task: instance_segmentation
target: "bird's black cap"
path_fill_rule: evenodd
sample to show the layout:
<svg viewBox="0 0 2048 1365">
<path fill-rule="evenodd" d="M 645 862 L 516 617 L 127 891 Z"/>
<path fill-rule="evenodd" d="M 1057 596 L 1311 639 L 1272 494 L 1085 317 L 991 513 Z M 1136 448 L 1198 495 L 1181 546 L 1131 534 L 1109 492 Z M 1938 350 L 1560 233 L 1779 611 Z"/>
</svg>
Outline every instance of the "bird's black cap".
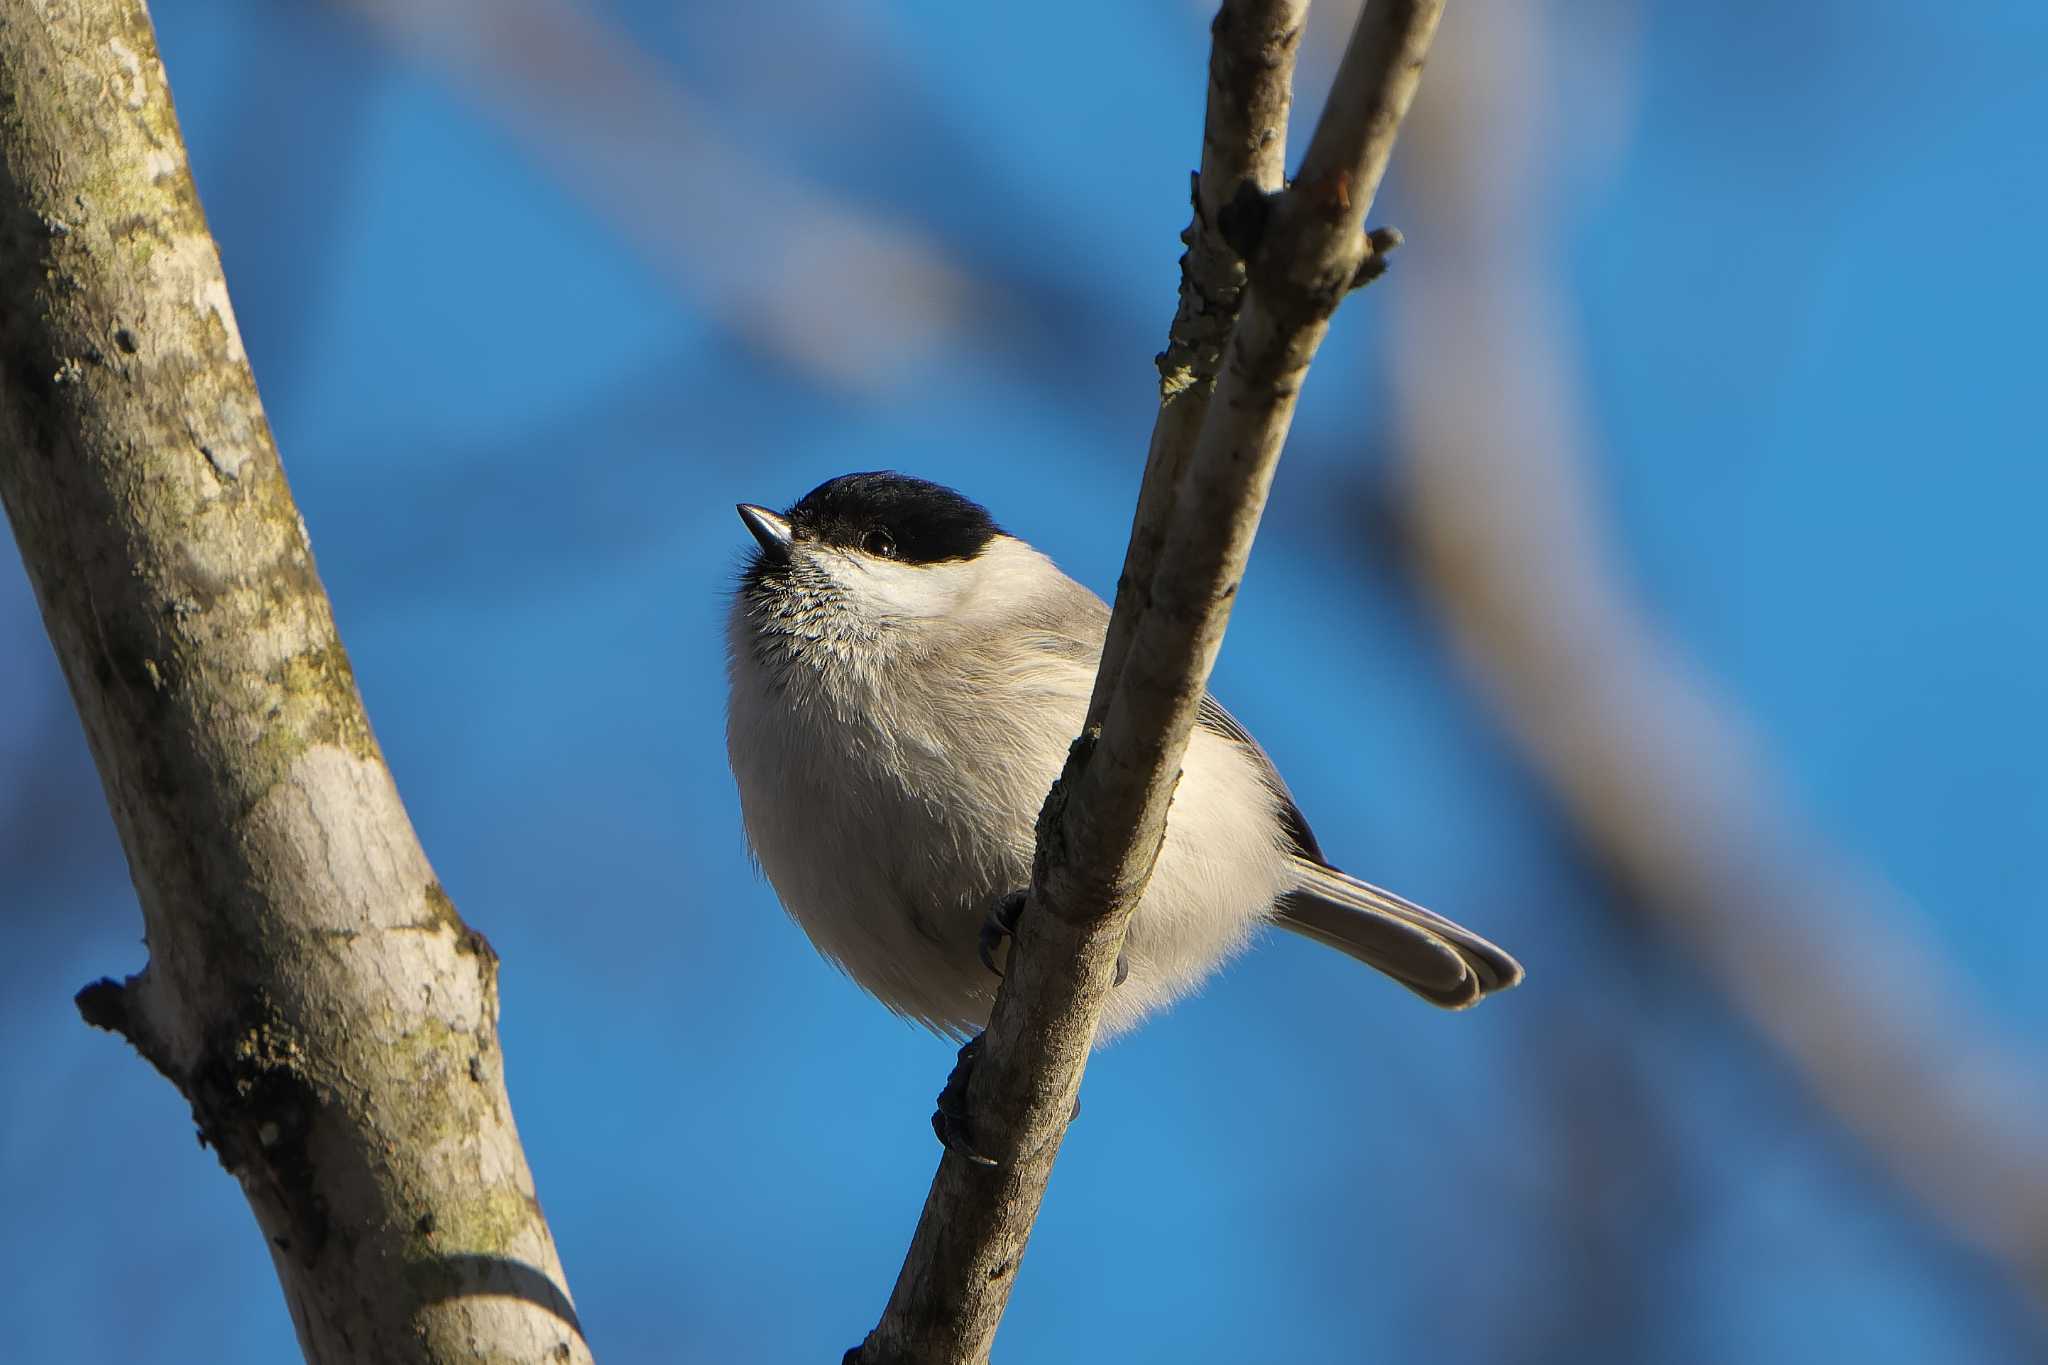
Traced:
<svg viewBox="0 0 2048 1365">
<path fill-rule="evenodd" d="M 889 556 L 907 563 L 929 564 L 975 558 L 1001 531 L 985 508 L 951 489 L 929 481 L 889 471 L 842 475 L 816 487 L 785 513 L 794 534 L 824 544 L 872 551 L 886 540 Z"/>
</svg>

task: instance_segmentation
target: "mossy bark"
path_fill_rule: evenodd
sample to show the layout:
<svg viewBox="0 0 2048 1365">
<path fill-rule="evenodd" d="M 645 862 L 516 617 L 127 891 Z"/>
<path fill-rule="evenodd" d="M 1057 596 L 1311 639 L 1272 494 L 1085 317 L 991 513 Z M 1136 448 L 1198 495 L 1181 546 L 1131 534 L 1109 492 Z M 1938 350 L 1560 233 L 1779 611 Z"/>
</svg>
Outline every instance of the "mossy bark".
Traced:
<svg viewBox="0 0 2048 1365">
<path fill-rule="evenodd" d="M 139 0 L 0 1 L 0 494 L 90 743 L 143 910 L 150 960 L 141 975 L 80 993 L 86 1019 L 124 1034 L 190 1101 L 201 1135 L 243 1187 L 269 1246 L 307 1359 L 319 1361 L 588 1360 L 512 1118 L 497 1041 L 496 956 L 454 913 L 418 844 L 372 734 L 262 409 L 192 179 L 146 8 Z"/>
</svg>

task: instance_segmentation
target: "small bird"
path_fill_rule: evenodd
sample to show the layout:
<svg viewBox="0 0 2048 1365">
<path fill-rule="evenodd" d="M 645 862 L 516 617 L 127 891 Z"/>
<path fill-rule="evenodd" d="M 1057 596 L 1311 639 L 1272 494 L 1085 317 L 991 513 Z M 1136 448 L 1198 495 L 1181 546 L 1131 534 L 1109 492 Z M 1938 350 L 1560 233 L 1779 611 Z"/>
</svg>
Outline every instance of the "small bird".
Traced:
<svg viewBox="0 0 2048 1365">
<path fill-rule="evenodd" d="M 781 513 L 745 503 L 737 511 L 755 540 L 729 611 L 728 747 L 750 847 L 783 904 L 820 951 L 893 1011 L 956 1039 L 984 1028 L 999 981 L 989 942 L 1008 927 L 1031 877 L 1037 815 L 1085 718 L 1110 614 L 1103 601 L 957 491 L 895 472 L 868 472 L 830 479 Z M 1152 878 L 1134 914 L 1100 1034 L 1110 1037 L 1196 987 L 1267 921 L 1342 951 L 1445 1009 L 1462 1009 L 1521 980 L 1522 968 L 1504 951 L 1453 922 L 1331 867 L 1267 754 L 1230 714 L 1205 695 Z"/>
</svg>

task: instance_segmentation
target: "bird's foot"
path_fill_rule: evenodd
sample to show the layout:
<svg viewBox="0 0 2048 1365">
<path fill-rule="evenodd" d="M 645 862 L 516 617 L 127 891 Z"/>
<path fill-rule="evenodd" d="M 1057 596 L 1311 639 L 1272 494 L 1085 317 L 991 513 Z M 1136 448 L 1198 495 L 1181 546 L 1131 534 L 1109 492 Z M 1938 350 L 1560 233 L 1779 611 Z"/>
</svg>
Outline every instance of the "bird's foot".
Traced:
<svg viewBox="0 0 2048 1365">
<path fill-rule="evenodd" d="M 975 1145 L 970 1133 L 971 1122 L 967 1097 L 969 1082 L 982 1048 L 984 1035 L 978 1034 L 959 1048 L 955 1065 L 937 1098 L 932 1124 L 936 1137 L 947 1150 L 978 1166 L 993 1168 L 1001 1164 L 997 1159 L 989 1156 Z M 1081 1102 L 1076 1098 L 1069 1116 L 1069 1123 L 1078 1118 L 1081 1111 Z"/>
<path fill-rule="evenodd" d="M 987 970 L 999 977 L 1006 975 L 996 960 L 996 955 L 1006 941 L 1016 935 L 1019 919 L 1029 897 L 1028 887 L 1011 891 L 1001 896 L 993 903 L 979 934 L 977 949 L 980 960 Z M 1129 975 L 1127 952 L 1120 948 L 1115 967 L 1114 986 L 1121 986 Z"/>
<path fill-rule="evenodd" d="M 955 1064 L 937 1098 L 932 1124 L 935 1135 L 947 1150 L 976 1165 L 993 1168 L 999 1163 L 975 1147 L 969 1133 L 967 1093 L 968 1083 L 982 1046 L 983 1035 L 978 1034 L 960 1047 Z"/>
<path fill-rule="evenodd" d="M 978 956 L 987 970 L 998 977 L 1005 976 L 995 957 L 1006 941 L 1015 935 L 1021 913 L 1028 900 L 1028 887 L 1011 891 L 997 898 L 991 907 L 980 931 L 978 942 Z"/>
</svg>

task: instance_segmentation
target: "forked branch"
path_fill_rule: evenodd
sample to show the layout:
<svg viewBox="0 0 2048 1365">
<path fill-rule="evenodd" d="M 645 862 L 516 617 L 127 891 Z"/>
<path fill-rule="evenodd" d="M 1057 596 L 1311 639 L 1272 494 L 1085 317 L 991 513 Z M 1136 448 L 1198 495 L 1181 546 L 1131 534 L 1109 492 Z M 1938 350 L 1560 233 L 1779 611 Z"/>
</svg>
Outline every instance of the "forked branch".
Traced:
<svg viewBox="0 0 2048 1365">
<path fill-rule="evenodd" d="M 1362 231 L 1441 14 L 1440 0 L 1372 4 L 1360 17 L 1296 183 L 1268 198 L 1261 193 L 1282 137 L 1286 100 L 1270 84 L 1287 78 L 1304 6 L 1227 4 L 1215 27 L 1209 130 L 1190 255 L 1217 250 L 1223 204 L 1238 204 L 1241 216 L 1221 248 L 1245 247 L 1247 280 L 1206 401 L 1199 345 L 1192 343 L 1185 297 L 1175 341 L 1188 342 L 1187 385 L 1172 364 L 1089 721 L 1041 815 L 1034 883 L 968 1092 L 976 1146 L 999 1159 L 993 1170 L 944 1155 L 883 1320 L 849 1359 L 864 1365 L 971 1365 L 986 1359 L 1074 1103 L 1130 915 L 1149 877 L 1184 753 L 1306 371 L 1338 304 L 1362 277 L 1374 249 Z M 1255 188 L 1214 199 L 1232 173 Z M 1219 139 L 1218 130 L 1256 126 L 1273 134 Z M 1257 110 L 1217 106 L 1245 96 L 1261 99 Z M 1261 66 L 1245 55 L 1247 41 L 1274 58 Z M 1232 167 L 1207 184 L 1210 156 Z M 1200 421 L 1181 406 L 1192 384 Z M 1263 72 L 1242 83 L 1214 73 Z"/>
</svg>

